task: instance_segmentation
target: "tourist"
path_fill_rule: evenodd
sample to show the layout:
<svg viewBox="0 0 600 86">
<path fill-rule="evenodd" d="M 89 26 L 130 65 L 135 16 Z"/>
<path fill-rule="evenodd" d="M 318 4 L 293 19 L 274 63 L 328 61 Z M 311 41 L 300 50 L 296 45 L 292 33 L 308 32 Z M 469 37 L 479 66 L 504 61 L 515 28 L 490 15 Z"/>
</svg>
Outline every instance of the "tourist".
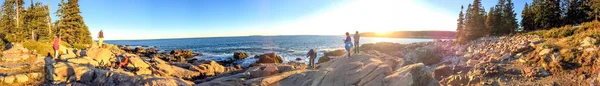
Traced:
<svg viewBox="0 0 600 86">
<path fill-rule="evenodd" d="M 118 60 L 120 61 L 117 67 L 117 69 L 120 69 L 122 67 L 126 67 L 127 63 L 128 65 L 129 60 L 127 56 L 125 55 L 123 55 L 123 59 L 122 60 Z M 117 58 L 118 58 L 118 57 L 117 56 Z"/>
<path fill-rule="evenodd" d="M 349 57 L 351 55 L 350 52 L 351 54 L 351 49 L 353 46 L 351 37 L 350 37 L 348 32 L 346 32 L 346 39 L 344 40 L 345 46 L 345 48 L 348 54 L 347 56 Z"/>
<path fill-rule="evenodd" d="M 59 47 L 60 40 L 60 36 L 54 36 L 54 42 L 53 46 L 54 52 L 54 59 L 58 58 L 59 53 L 59 49 L 60 45 Z"/>
<path fill-rule="evenodd" d="M 103 33 L 102 29 L 99 33 L 98 38 L 98 44 L 101 48 L 103 46 L 103 42 L 104 36 L 103 37 Z"/>
<path fill-rule="evenodd" d="M 313 69 L 315 69 L 315 65 L 314 67 L 315 61 L 316 56 L 317 58 L 317 53 L 312 49 L 311 48 L 307 54 L 307 57 L 309 57 L 309 67 Z"/>
<path fill-rule="evenodd" d="M 359 42 L 360 36 L 358 31 L 356 31 L 356 33 L 354 35 L 354 41 L 355 49 L 355 53 L 359 53 Z"/>
</svg>

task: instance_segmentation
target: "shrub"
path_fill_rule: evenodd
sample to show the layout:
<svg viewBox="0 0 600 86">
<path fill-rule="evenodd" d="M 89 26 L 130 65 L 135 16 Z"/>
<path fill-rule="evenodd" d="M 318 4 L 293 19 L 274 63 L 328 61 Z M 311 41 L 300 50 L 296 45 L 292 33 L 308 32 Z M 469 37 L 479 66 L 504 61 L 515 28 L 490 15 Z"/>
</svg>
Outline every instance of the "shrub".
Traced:
<svg viewBox="0 0 600 86">
<path fill-rule="evenodd" d="M 90 46 L 86 44 L 73 44 L 72 47 L 76 49 L 82 49 L 87 48 Z"/>
<path fill-rule="evenodd" d="M 27 40 L 23 42 L 23 46 L 28 49 L 31 50 L 35 50 L 36 52 L 36 54 L 45 55 L 49 54 L 54 55 L 53 46 L 53 44 L 51 43 L 40 42 L 31 40 Z"/>
</svg>

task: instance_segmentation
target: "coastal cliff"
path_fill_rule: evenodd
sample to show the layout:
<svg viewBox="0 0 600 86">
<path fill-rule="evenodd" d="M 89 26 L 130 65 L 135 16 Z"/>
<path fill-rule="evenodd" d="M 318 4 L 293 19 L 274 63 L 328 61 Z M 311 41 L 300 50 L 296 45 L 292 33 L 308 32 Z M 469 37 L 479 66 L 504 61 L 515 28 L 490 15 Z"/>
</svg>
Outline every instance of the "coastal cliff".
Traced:
<svg viewBox="0 0 600 86">
<path fill-rule="evenodd" d="M 600 23 L 592 22 L 577 26 L 568 26 L 547 30 L 496 37 L 483 37 L 464 44 L 459 44 L 451 40 L 438 40 L 431 42 L 404 44 L 382 42 L 371 44 L 362 44 L 359 53 L 349 56 L 342 50 L 327 52 L 319 60 L 316 69 L 309 69 L 305 63 L 283 62 L 280 56 L 275 53 L 267 53 L 259 55 L 251 56 L 243 52 L 232 52 L 232 58 L 208 60 L 194 58 L 203 54 L 188 50 L 173 50 L 169 52 L 160 52 L 156 48 L 146 47 L 136 47 L 107 44 L 100 46 L 95 44 L 86 49 L 81 50 L 69 48 L 65 48 L 60 57 L 54 59 L 47 55 L 38 54 L 36 49 L 31 49 L 20 43 L 11 44 L 2 54 L 0 65 L 0 85 L 133 85 L 202 86 L 302 86 L 347 86 L 351 85 L 360 86 L 425 86 L 448 85 L 590 85 L 598 85 L 600 60 L 598 60 L 599 54 Z M 253 60 L 252 63 L 244 63 L 244 60 Z M 561 33 L 556 31 L 568 31 Z"/>
</svg>

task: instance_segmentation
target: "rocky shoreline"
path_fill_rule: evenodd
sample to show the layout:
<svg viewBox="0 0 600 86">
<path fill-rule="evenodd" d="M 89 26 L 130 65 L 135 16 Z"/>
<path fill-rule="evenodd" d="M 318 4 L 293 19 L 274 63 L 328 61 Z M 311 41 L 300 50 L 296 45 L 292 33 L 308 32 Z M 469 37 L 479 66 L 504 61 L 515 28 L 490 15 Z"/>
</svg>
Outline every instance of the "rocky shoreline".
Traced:
<svg viewBox="0 0 600 86">
<path fill-rule="evenodd" d="M 577 63 L 570 63 L 565 61 L 564 49 L 558 49 L 548 44 L 553 40 L 534 35 L 517 35 L 504 37 L 484 37 L 463 45 L 457 44 L 450 40 L 406 44 L 388 43 L 384 42 L 371 44 L 362 44 L 360 53 L 347 57 L 344 50 L 338 50 L 327 52 L 318 60 L 317 69 L 308 69 L 306 64 L 291 62 L 283 63 L 281 57 L 274 53 L 267 53 L 259 55 L 251 56 L 243 52 L 232 52 L 232 58 L 220 60 L 200 60 L 193 58 L 202 54 L 187 50 L 173 50 L 169 52 L 160 52 L 155 48 L 135 47 L 107 44 L 103 46 L 92 45 L 90 49 L 75 51 L 67 47 L 61 58 L 57 59 L 42 55 L 38 55 L 16 43 L 12 48 L 2 52 L 2 58 L 0 58 L 0 85 L 76 85 L 80 86 L 93 85 L 168 85 L 187 86 L 191 85 L 202 86 L 276 86 L 280 85 L 291 86 L 346 86 L 350 85 L 363 86 L 375 86 L 379 85 L 394 86 L 469 85 L 591 85 L 598 83 L 598 67 L 600 60 L 596 60 L 599 45 L 593 41 L 597 38 L 587 38 L 583 40 L 579 51 L 583 53 L 573 59 L 584 59 Z M 256 62 L 246 66 L 242 65 L 243 60 L 256 60 Z"/>
</svg>

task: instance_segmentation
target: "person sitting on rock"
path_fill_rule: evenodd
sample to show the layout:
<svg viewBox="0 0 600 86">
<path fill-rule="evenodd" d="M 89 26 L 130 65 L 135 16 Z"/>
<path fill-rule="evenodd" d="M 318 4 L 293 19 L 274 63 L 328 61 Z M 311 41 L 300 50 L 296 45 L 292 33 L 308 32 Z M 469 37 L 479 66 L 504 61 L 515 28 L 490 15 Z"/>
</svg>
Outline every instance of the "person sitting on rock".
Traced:
<svg viewBox="0 0 600 86">
<path fill-rule="evenodd" d="M 351 54 L 351 48 L 353 47 L 352 40 L 348 32 L 346 32 L 346 39 L 344 40 L 345 46 L 345 50 L 347 51 L 348 55 L 347 54 L 348 58 Z"/>
<path fill-rule="evenodd" d="M 121 62 L 119 62 L 118 66 L 117 64 L 117 69 L 120 69 L 122 67 L 126 67 L 129 61 L 128 57 L 125 55 L 123 55 L 123 60 L 122 58 Z"/>
<path fill-rule="evenodd" d="M 307 57 L 309 57 L 309 67 L 313 69 L 315 68 L 315 58 L 317 57 L 317 53 L 312 49 L 311 48 L 307 54 Z"/>
</svg>

